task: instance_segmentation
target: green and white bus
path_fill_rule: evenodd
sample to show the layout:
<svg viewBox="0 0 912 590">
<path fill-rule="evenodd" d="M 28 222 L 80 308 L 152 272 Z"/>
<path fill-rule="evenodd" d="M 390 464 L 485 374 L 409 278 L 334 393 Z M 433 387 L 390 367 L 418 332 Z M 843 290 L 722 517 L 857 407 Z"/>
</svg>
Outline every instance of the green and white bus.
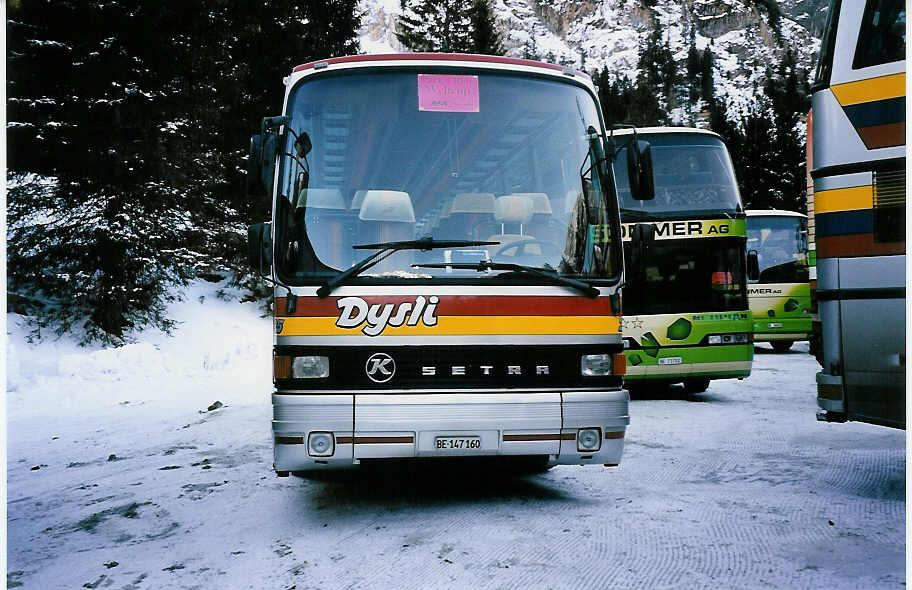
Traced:
<svg viewBox="0 0 912 590">
<path fill-rule="evenodd" d="M 769 342 L 775 351 L 780 353 L 788 351 L 795 341 L 807 340 L 811 332 L 810 293 L 808 263 L 807 216 L 800 213 L 781 210 L 747 210 L 747 252 L 757 252 L 759 278 L 749 280 L 748 298 L 753 320 L 754 342 Z"/>
<path fill-rule="evenodd" d="M 632 199 L 623 153 L 615 163 L 627 264 L 622 330 L 627 360 L 626 384 L 630 387 L 683 383 L 686 393 L 698 393 L 707 390 L 711 379 L 744 378 L 750 374 L 753 352 L 750 314 L 747 297 L 745 217 L 728 151 L 718 134 L 693 128 L 645 128 L 635 131 L 651 145 L 655 198 L 649 202 Z M 615 137 L 630 135 L 634 130 L 615 131 Z"/>
</svg>

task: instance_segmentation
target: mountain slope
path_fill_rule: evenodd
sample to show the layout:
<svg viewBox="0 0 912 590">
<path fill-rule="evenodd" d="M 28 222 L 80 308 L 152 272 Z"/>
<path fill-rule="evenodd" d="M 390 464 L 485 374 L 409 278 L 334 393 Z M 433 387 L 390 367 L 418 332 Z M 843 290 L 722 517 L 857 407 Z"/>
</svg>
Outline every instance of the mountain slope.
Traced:
<svg viewBox="0 0 912 590">
<path fill-rule="evenodd" d="M 826 15 L 827 0 L 604 0 L 492 0 L 508 55 L 519 57 L 532 53 L 542 59 L 592 71 L 604 68 L 631 79 L 636 78 L 639 49 L 656 23 L 662 30 L 681 72 L 684 68 L 691 29 L 698 49 L 711 48 L 715 58 L 714 73 L 716 93 L 736 109 L 743 108 L 752 102 L 758 85 L 762 84 L 766 68 L 778 62 L 789 48 L 793 51 L 799 68 L 810 73 L 819 47 L 819 41 Z M 365 12 L 361 34 L 362 52 L 383 53 L 403 50 L 394 35 L 400 0 L 363 0 L 362 7 Z"/>
</svg>

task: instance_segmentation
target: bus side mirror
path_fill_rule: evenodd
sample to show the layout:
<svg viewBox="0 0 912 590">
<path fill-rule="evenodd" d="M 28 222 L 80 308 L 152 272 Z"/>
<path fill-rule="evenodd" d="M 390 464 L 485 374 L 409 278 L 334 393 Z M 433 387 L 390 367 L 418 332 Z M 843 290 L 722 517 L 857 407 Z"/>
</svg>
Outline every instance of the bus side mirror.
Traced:
<svg viewBox="0 0 912 590">
<path fill-rule="evenodd" d="M 637 140 L 631 142 L 627 148 L 627 168 L 632 197 L 636 200 L 653 200 L 655 195 L 651 154 L 651 147 L 648 141 Z"/>
<path fill-rule="evenodd" d="M 749 280 L 758 280 L 760 276 L 758 252 L 755 250 L 747 250 L 747 274 Z"/>
<path fill-rule="evenodd" d="M 258 134 L 251 137 L 247 163 L 246 176 L 246 193 L 251 196 L 265 197 L 268 193 L 262 181 L 261 172 L 262 155 L 263 151 L 262 136 Z"/>
<path fill-rule="evenodd" d="M 288 116 L 265 117 L 261 123 L 261 130 L 260 134 L 252 136 L 247 166 L 247 193 L 252 196 L 269 197 L 272 192 L 279 141 L 278 130 L 282 125 L 286 125 L 290 120 Z M 310 149 L 308 137 L 308 145 L 296 146 L 296 149 Z"/>
<path fill-rule="evenodd" d="M 264 276 L 271 265 L 273 260 L 272 253 L 271 226 L 270 222 L 252 224 L 248 228 L 248 261 L 250 265 L 259 275 Z"/>
</svg>

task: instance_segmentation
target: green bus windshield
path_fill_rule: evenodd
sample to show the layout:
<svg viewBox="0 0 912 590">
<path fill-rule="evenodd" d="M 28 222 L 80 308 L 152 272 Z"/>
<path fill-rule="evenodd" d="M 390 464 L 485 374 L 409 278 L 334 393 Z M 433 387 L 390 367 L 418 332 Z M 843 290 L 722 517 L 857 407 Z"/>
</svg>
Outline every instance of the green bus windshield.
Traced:
<svg viewBox="0 0 912 590">
<path fill-rule="evenodd" d="M 809 282 L 808 264 L 807 221 L 804 217 L 786 216 L 752 215 L 747 217 L 748 251 L 755 250 L 758 254 L 760 273 L 759 278 L 751 283 L 794 283 Z"/>
</svg>

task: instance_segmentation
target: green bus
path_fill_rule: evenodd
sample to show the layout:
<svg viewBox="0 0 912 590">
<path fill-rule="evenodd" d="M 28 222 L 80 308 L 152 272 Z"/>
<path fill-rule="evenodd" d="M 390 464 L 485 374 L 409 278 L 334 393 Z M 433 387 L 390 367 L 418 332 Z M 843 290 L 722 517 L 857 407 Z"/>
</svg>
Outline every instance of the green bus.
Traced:
<svg viewBox="0 0 912 590">
<path fill-rule="evenodd" d="M 783 210 L 747 210 L 747 252 L 757 252 L 759 275 L 757 279 L 749 279 L 748 298 L 753 320 L 754 342 L 769 342 L 775 351 L 780 353 L 788 351 L 795 341 L 807 340 L 811 333 L 812 325 L 808 262 L 807 215 Z"/>
<path fill-rule="evenodd" d="M 691 128 L 638 128 L 635 133 L 651 145 L 655 199 L 641 202 L 632 197 L 623 153 L 616 161 L 615 167 L 621 207 L 622 229 L 628 270 L 624 290 L 622 332 L 627 362 L 626 386 L 633 389 L 682 383 L 687 394 L 704 392 L 712 379 L 743 378 L 750 374 L 753 352 L 751 321 L 747 297 L 745 218 L 729 154 L 721 138 L 713 132 Z M 625 128 L 614 133 L 621 141 L 634 130 Z"/>
</svg>

